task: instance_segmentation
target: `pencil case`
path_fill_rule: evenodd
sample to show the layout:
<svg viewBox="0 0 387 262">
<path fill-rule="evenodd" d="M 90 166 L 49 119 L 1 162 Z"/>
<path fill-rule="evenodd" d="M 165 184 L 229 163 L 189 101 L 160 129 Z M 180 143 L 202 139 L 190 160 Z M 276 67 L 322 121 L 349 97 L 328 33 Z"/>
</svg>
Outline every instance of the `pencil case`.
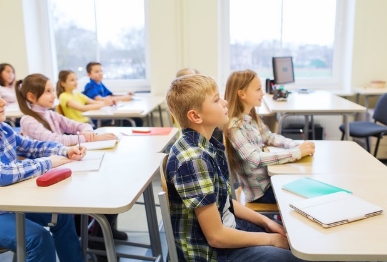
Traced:
<svg viewBox="0 0 387 262">
<path fill-rule="evenodd" d="M 72 172 L 70 168 L 58 168 L 50 170 L 36 179 L 36 183 L 38 186 L 45 187 L 52 185 L 61 181 L 71 176 Z"/>
</svg>

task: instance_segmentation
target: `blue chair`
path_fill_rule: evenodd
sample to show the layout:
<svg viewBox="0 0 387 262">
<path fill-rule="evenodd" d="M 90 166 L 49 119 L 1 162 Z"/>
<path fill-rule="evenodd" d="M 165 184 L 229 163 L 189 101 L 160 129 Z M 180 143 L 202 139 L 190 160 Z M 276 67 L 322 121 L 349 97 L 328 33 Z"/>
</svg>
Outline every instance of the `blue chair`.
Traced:
<svg viewBox="0 0 387 262">
<path fill-rule="evenodd" d="M 365 138 L 366 142 L 367 151 L 371 153 L 370 150 L 369 137 L 377 137 L 377 140 L 375 148 L 374 155 L 376 158 L 380 141 L 383 136 L 387 135 L 387 94 L 383 94 L 378 100 L 374 110 L 373 116 L 374 122 L 364 121 L 356 121 L 349 123 L 350 131 L 350 136 L 360 138 Z M 343 123 L 339 128 L 342 133 L 342 141 L 344 138 L 345 130 L 345 126 Z M 377 124 L 379 123 L 384 125 Z"/>
</svg>

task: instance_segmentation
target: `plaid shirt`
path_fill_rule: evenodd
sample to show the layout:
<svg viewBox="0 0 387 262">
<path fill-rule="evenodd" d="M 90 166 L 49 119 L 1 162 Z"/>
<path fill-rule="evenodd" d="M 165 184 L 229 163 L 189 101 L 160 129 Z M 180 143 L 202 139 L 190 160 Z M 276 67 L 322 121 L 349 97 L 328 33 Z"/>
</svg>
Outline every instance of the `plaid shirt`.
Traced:
<svg viewBox="0 0 387 262">
<path fill-rule="evenodd" d="M 191 129 L 182 129 L 182 135 L 171 148 L 167 164 L 166 173 L 172 225 L 174 233 L 179 261 L 216 261 L 218 256 L 219 249 L 212 248 L 208 243 L 201 229 L 195 213 L 195 208 L 197 208 L 216 203 L 221 218 L 228 195 L 231 200 L 231 191 L 229 181 L 229 175 L 227 161 L 224 152 L 224 146 L 214 138 L 209 141 L 197 132 Z"/>
<path fill-rule="evenodd" d="M 281 164 L 294 161 L 301 158 L 301 152 L 295 141 L 286 138 L 280 135 L 272 133 L 267 126 L 262 125 L 261 130 L 256 122 L 251 116 L 244 114 L 242 120 L 235 118 L 231 119 L 228 131 L 228 137 L 238 157 L 239 163 L 235 168 L 235 171 L 238 175 L 238 179 L 242 187 L 246 197 L 246 201 L 250 202 L 262 197 L 264 193 L 270 186 L 270 177 L 268 176 L 267 165 Z M 280 152 L 272 153 L 263 152 L 262 148 L 269 145 L 289 149 Z"/>
<path fill-rule="evenodd" d="M 15 133 L 11 127 L 4 123 L 0 123 L 0 157 L 1 161 L 0 166 L 0 186 L 4 186 L 12 184 L 16 182 L 21 181 L 34 176 L 38 176 L 48 171 L 52 166 L 52 164 L 48 157 L 49 156 L 55 154 L 63 156 L 67 156 L 67 148 L 60 144 L 53 142 L 45 142 L 28 139 Z M 18 161 L 17 156 L 25 157 L 26 159 Z"/>
</svg>

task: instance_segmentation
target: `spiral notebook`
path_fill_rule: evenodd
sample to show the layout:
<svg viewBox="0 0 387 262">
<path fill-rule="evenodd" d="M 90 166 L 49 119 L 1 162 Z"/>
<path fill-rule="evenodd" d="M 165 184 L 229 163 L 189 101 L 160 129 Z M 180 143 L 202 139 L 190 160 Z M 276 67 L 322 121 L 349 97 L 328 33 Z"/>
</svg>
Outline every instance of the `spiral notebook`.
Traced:
<svg viewBox="0 0 387 262">
<path fill-rule="evenodd" d="M 313 198 L 306 199 L 289 204 L 297 212 L 302 215 L 326 228 L 328 228 L 344 224 L 382 214 L 382 208 L 355 196 L 346 192 L 342 191 Z"/>
</svg>

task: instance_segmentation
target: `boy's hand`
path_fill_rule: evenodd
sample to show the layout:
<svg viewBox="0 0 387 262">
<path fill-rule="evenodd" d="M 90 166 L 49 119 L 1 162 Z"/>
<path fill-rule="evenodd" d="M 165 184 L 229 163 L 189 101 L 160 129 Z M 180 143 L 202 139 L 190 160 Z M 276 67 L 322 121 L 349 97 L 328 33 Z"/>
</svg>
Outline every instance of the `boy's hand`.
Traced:
<svg viewBox="0 0 387 262">
<path fill-rule="evenodd" d="M 74 160 L 78 160 L 78 161 L 82 159 L 86 154 L 86 147 L 81 146 L 79 149 L 79 145 L 75 146 L 68 147 L 67 151 L 67 155 L 69 159 Z"/>
<path fill-rule="evenodd" d="M 111 140 L 118 140 L 118 138 L 112 133 L 103 133 L 105 134 L 96 135 L 95 137 L 95 141 Z"/>
<path fill-rule="evenodd" d="M 94 132 L 92 131 L 88 131 L 86 132 L 81 132 L 80 134 L 84 136 L 87 142 L 91 142 L 95 140 L 95 136 L 96 136 Z"/>
<path fill-rule="evenodd" d="M 52 165 L 53 169 L 54 168 L 67 163 L 72 162 L 72 160 L 63 156 L 53 155 L 52 155 L 48 158 L 50 158 Z"/>
<path fill-rule="evenodd" d="M 289 244 L 287 238 L 280 234 L 273 233 L 269 233 L 271 242 L 270 240 L 271 245 L 276 247 L 285 249 L 289 250 Z"/>
<path fill-rule="evenodd" d="M 315 152 L 315 145 L 314 143 L 309 141 L 306 141 L 304 142 L 298 146 L 300 148 L 301 152 L 301 157 L 303 157 L 309 155 L 313 155 Z"/>
<path fill-rule="evenodd" d="M 276 233 L 281 235 L 285 237 L 286 237 L 286 232 L 283 226 L 270 219 L 267 219 L 267 221 L 265 225 L 264 226 L 266 232 L 271 233 Z"/>
</svg>

